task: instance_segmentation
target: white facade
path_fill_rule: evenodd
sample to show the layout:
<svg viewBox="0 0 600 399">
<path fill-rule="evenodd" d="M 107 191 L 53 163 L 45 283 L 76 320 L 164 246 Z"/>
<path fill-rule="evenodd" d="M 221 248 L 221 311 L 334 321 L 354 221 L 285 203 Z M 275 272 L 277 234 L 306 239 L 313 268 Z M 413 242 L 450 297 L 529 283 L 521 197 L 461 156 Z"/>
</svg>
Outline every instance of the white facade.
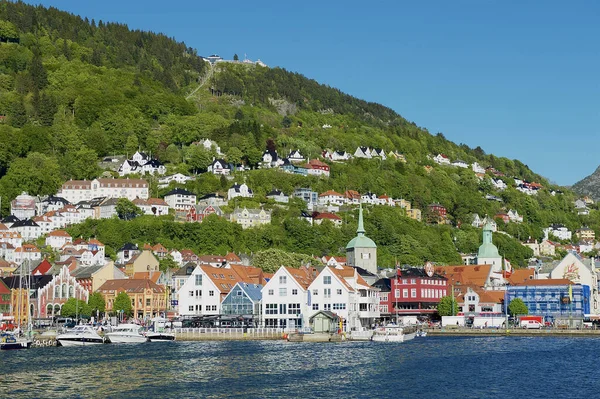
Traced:
<svg viewBox="0 0 600 399">
<path fill-rule="evenodd" d="M 227 163 L 223 160 L 219 159 L 215 159 L 208 167 L 208 172 L 210 172 L 216 175 L 229 175 L 231 171 L 231 169 Z"/>
<path fill-rule="evenodd" d="M 52 232 L 47 236 L 45 241 L 46 245 L 51 247 L 52 249 L 57 250 L 64 246 L 66 244 L 72 242 L 72 237 L 67 233 L 63 230 L 58 230 Z"/>
<path fill-rule="evenodd" d="M 137 198 L 147 199 L 149 194 L 149 187 L 147 182 L 142 179 L 119 179 L 101 178 L 92 180 L 71 180 L 64 183 L 57 195 L 64 198 L 71 203 L 77 203 L 81 201 L 88 201 L 94 198 L 100 197 L 119 198 L 126 198 L 130 200 Z"/>
<path fill-rule="evenodd" d="M 175 189 L 165 195 L 164 200 L 170 208 L 177 210 L 186 210 L 192 207 L 196 204 L 196 195 L 192 193 L 182 189 Z"/>
<path fill-rule="evenodd" d="M 231 269 L 222 269 L 209 266 L 196 266 L 194 270 L 181 287 L 178 292 L 179 315 L 217 315 L 221 313 L 221 302 L 224 297 L 239 280 L 239 278 Z"/>
<path fill-rule="evenodd" d="M 168 186 L 172 181 L 180 184 L 184 184 L 189 181 L 193 181 L 194 177 L 187 176 L 180 173 L 175 174 L 167 176 L 159 179 L 158 184 L 158 188 L 164 188 Z"/>
<path fill-rule="evenodd" d="M 435 162 L 441 165 L 450 165 L 450 161 L 448 157 L 443 154 L 438 154 L 433 158 L 434 162 Z"/>
<path fill-rule="evenodd" d="M 291 273 L 296 273 L 301 272 L 298 270 L 294 271 L 282 266 L 266 284 L 262 290 L 262 306 L 263 322 L 265 327 L 272 327 L 296 329 L 309 326 L 308 307 L 308 285 L 302 286 Z"/>
<path fill-rule="evenodd" d="M 320 194 L 319 197 L 318 201 L 319 205 L 331 205 L 340 206 L 344 205 L 346 201 L 344 196 L 343 195 L 333 191 L 327 191 L 327 192 Z"/>
<path fill-rule="evenodd" d="M 240 184 L 235 183 L 228 191 L 228 200 L 230 200 L 236 197 L 242 197 L 251 198 L 253 197 L 253 193 L 251 189 L 244 183 Z"/>
<path fill-rule="evenodd" d="M 572 236 L 572 232 L 568 230 L 565 226 L 559 225 L 554 225 L 544 229 L 543 230 L 545 237 L 545 239 L 548 239 L 549 235 L 551 234 L 558 238 L 558 239 L 565 240 L 571 240 Z"/>
</svg>

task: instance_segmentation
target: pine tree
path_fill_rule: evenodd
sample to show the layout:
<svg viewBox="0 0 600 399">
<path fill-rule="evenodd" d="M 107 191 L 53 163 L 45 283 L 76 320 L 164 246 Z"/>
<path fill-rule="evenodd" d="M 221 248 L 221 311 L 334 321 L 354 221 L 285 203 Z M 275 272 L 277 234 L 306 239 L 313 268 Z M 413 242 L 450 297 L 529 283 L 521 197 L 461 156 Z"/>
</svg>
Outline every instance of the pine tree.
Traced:
<svg viewBox="0 0 600 399">
<path fill-rule="evenodd" d="M 35 47 L 33 50 L 33 55 L 29 69 L 29 73 L 34 86 L 39 90 L 42 90 L 48 83 L 47 72 L 42 63 L 40 48 Z"/>
</svg>

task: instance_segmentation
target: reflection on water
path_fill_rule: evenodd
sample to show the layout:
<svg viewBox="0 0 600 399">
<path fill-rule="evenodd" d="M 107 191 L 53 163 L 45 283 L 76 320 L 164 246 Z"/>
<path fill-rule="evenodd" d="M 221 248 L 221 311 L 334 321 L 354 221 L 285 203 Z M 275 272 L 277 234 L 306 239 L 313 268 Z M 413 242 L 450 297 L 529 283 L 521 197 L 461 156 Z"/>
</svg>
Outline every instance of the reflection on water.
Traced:
<svg viewBox="0 0 600 399">
<path fill-rule="evenodd" d="M 472 338 L 428 337 L 401 344 L 361 342 L 349 343 L 289 343 L 280 341 L 218 342 L 179 342 L 46 348 L 0 353 L 0 398 L 146 398 L 150 396 L 162 398 L 379 398 L 426 397 L 461 398 L 516 397 L 526 387 L 536 387 L 527 392 L 527 398 L 573 396 L 573 388 L 577 387 L 577 395 L 595 397 L 599 387 L 595 377 L 596 353 L 600 348 L 600 339 L 490 337 Z"/>
</svg>

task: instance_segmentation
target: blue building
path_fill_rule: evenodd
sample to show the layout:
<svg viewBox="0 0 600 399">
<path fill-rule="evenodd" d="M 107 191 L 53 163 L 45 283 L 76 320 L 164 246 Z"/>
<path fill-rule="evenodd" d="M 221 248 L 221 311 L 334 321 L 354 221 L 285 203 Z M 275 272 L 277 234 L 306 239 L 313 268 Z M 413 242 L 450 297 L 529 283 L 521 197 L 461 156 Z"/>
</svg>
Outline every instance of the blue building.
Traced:
<svg viewBox="0 0 600 399">
<path fill-rule="evenodd" d="M 222 313 L 228 315 L 239 315 L 254 316 L 255 320 L 260 318 L 261 310 L 262 290 L 263 286 L 259 284 L 241 283 L 237 283 L 223 300 L 221 305 Z"/>
<path fill-rule="evenodd" d="M 530 314 L 544 316 L 546 321 L 552 322 L 557 318 L 573 317 L 580 318 L 590 314 L 590 287 L 586 285 L 574 284 L 567 280 L 561 279 L 553 279 L 543 280 L 529 280 L 521 284 L 507 287 L 506 298 L 508 305 L 514 298 L 521 298 L 528 308 Z"/>
</svg>

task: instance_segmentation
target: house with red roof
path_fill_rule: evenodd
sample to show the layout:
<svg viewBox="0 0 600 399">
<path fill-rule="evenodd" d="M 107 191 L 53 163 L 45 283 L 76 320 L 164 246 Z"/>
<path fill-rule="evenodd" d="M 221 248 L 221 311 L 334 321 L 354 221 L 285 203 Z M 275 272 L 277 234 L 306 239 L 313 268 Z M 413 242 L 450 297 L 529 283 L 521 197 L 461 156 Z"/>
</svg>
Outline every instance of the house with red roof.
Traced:
<svg viewBox="0 0 600 399">
<path fill-rule="evenodd" d="M 57 250 L 61 248 L 66 244 L 72 242 L 72 237 L 64 230 L 54 230 L 48 234 L 45 241 L 46 245 L 51 247 L 52 249 Z"/>
<path fill-rule="evenodd" d="M 329 205 L 340 206 L 344 205 L 346 201 L 344 195 L 331 190 L 326 191 L 326 192 L 319 194 L 319 200 L 318 200 L 320 205 Z"/>
<path fill-rule="evenodd" d="M 330 177 L 330 166 L 324 162 L 317 159 L 311 159 L 305 166 L 309 175 L 319 176 L 323 176 Z"/>
<path fill-rule="evenodd" d="M 314 225 L 315 224 L 320 225 L 324 220 L 328 220 L 338 227 L 342 225 L 342 218 L 335 214 L 326 212 L 314 212 L 312 217 Z"/>
</svg>

